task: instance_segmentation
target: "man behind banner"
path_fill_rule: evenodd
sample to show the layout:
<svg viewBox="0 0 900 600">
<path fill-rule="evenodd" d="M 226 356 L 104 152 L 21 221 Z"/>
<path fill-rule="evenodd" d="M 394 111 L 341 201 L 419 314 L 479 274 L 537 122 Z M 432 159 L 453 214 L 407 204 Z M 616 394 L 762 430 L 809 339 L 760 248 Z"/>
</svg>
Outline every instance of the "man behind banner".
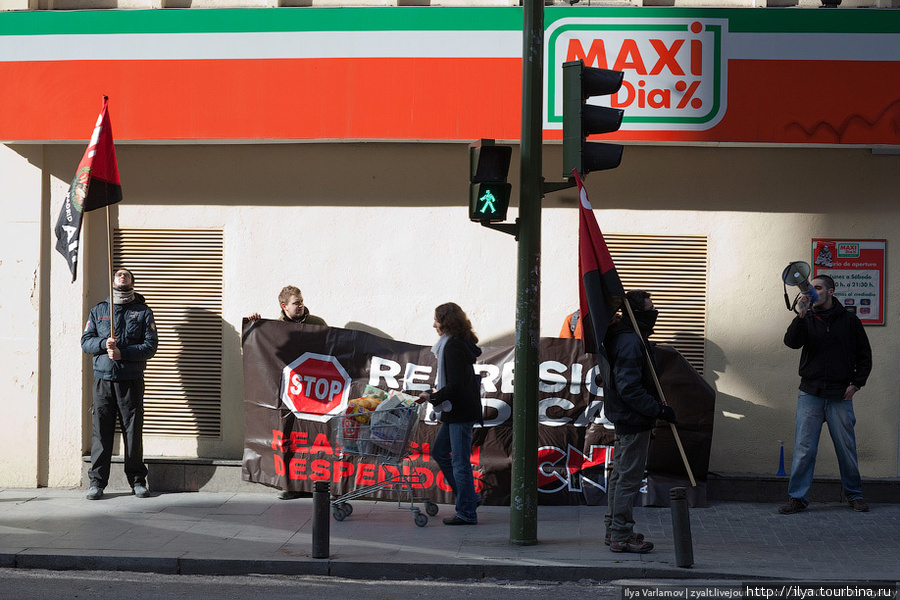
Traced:
<svg viewBox="0 0 900 600">
<path fill-rule="evenodd" d="M 626 300 L 631 306 L 640 334 L 636 333 L 625 306 L 608 330 L 605 343 L 611 366 L 611 380 L 605 387 L 605 415 L 615 426 L 615 439 L 613 457 L 613 470 L 608 481 L 605 542 L 613 552 L 647 553 L 653 549 L 653 543 L 644 540 L 643 534 L 634 532 L 633 506 L 641 486 L 648 457 L 651 432 L 658 418 L 675 423 L 675 412 L 660 400 L 651 369 L 656 370 L 650 338 L 658 315 L 648 292 L 637 290 L 626 293 Z"/>
<path fill-rule="evenodd" d="M 97 500 L 101 498 L 109 478 L 117 414 L 123 431 L 125 460 L 124 471 L 136 497 L 144 498 L 149 496 L 146 479 L 148 471 L 143 461 L 142 438 L 144 381 L 143 376 L 147 361 L 156 353 L 158 342 L 157 330 L 153 314 L 142 296 L 134 291 L 134 276 L 128 269 L 118 269 L 114 276 L 112 297 L 96 305 L 91 311 L 81 341 L 83 352 L 93 356 L 94 375 L 92 416 L 93 432 L 89 491 L 86 499 Z M 115 337 L 111 337 L 110 317 L 114 317 L 114 331 Z"/>
<path fill-rule="evenodd" d="M 309 309 L 305 306 L 302 294 L 299 288 L 289 285 L 283 288 L 279 294 L 278 299 L 281 311 L 278 320 L 289 322 L 303 323 L 313 325 L 327 326 L 326 322 L 320 317 L 310 314 Z M 250 322 L 261 319 L 260 313 L 254 313 L 247 318 Z"/>
<path fill-rule="evenodd" d="M 288 322 L 301 323 L 313 325 L 327 326 L 325 320 L 310 313 L 309 309 L 305 306 L 301 290 L 295 286 L 289 285 L 282 288 L 278 296 L 280 308 L 280 315 L 277 320 Z M 288 490 L 283 490 L 277 497 L 282 500 L 291 500 L 309 496 L 309 492 L 300 492 Z M 252 322 L 259 320 L 261 317 L 259 313 L 252 313 L 247 319 Z"/>
</svg>

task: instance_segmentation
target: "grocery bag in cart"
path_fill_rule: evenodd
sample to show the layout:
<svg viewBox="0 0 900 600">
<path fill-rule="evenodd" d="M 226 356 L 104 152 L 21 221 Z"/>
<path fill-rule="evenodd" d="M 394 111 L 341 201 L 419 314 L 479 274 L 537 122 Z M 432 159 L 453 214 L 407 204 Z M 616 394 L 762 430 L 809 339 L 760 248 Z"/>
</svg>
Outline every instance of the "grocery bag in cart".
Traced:
<svg viewBox="0 0 900 600">
<path fill-rule="evenodd" d="M 370 416 L 375 409 L 387 396 L 386 392 L 367 384 L 362 397 L 350 400 L 343 417 L 336 421 L 335 433 L 340 447 L 350 453 L 357 453 L 368 454 L 372 451 L 369 436 L 369 430 Z"/>
<path fill-rule="evenodd" d="M 385 449 L 392 455 L 399 456 L 408 451 L 408 443 L 418 423 L 419 409 L 415 396 L 396 391 L 392 391 L 384 401 L 379 404 L 375 411 L 371 413 L 369 431 L 371 442 Z"/>
<path fill-rule="evenodd" d="M 338 435 L 338 444 L 346 451 L 352 453 L 358 453 L 364 451 L 360 446 L 365 444 L 369 437 L 369 431 L 370 427 L 369 422 L 370 417 L 368 412 L 360 412 L 357 406 L 350 405 L 343 418 L 336 421 L 339 425 L 336 432 Z"/>
</svg>

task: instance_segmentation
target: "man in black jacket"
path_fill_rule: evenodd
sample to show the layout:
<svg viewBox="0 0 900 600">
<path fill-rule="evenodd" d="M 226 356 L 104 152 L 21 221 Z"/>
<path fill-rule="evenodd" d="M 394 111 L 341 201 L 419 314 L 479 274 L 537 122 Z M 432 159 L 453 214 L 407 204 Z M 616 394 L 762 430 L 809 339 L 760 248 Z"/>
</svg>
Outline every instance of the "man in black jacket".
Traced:
<svg viewBox="0 0 900 600">
<path fill-rule="evenodd" d="M 812 483 L 818 445 L 823 422 L 827 422 L 838 460 L 844 496 L 849 500 L 850 508 L 865 513 L 869 508 L 862 495 L 854 428 L 856 422 L 852 402 L 853 397 L 866 382 L 872 367 L 871 347 L 861 321 L 834 298 L 835 284 L 829 275 L 819 275 L 810 282 L 819 297 L 810 309 L 810 295 L 803 294 L 797 303 L 797 315 L 790 324 L 784 337 L 784 344 L 793 349 L 802 349 L 799 370 L 801 378 L 796 414 L 795 444 L 789 486 L 789 501 L 778 510 L 782 514 L 791 514 L 804 510 L 808 505 L 807 494 Z"/>
<path fill-rule="evenodd" d="M 660 400 L 648 359 L 653 362 L 652 369 L 656 368 L 650 339 L 658 314 L 648 292 L 637 290 L 626 293 L 626 297 L 637 322 L 640 335 L 636 332 L 624 305 L 622 316 L 609 328 L 605 341 L 611 368 L 611 380 L 604 385 L 604 414 L 615 426 L 615 439 L 613 457 L 613 469 L 607 485 L 606 542 L 613 552 L 647 553 L 653 549 L 653 544 L 634 531 L 633 507 L 641 486 L 647 462 L 651 432 L 658 418 L 675 423 L 674 411 Z"/>
<path fill-rule="evenodd" d="M 122 427 L 125 456 L 124 472 L 135 495 L 140 498 L 149 496 L 146 479 L 148 470 L 143 461 L 142 438 L 144 381 L 143 376 L 147 361 L 156 353 L 158 342 L 157 330 L 153 314 L 142 296 L 134 291 L 134 276 L 128 269 L 118 269 L 114 276 L 112 297 L 96 305 L 91 311 L 81 341 L 83 352 L 93 356 L 94 375 L 92 416 L 93 434 L 91 458 L 89 500 L 101 499 L 109 478 L 117 414 Z M 110 315 L 115 318 L 114 337 L 111 336 Z"/>
</svg>

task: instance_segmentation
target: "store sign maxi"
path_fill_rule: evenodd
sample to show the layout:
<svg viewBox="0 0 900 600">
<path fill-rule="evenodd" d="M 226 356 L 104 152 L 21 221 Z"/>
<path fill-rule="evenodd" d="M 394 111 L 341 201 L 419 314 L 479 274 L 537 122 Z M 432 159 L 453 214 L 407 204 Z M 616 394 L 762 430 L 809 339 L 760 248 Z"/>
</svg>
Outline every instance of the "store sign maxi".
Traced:
<svg viewBox="0 0 900 600">
<path fill-rule="evenodd" d="M 714 19 L 621 19 L 574 18 L 557 20 L 548 30 L 547 60 L 549 105 L 548 110 L 548 128 L 562 121 L 561 97 L 562 63 L 582 59 L 586 66 L 622 71 L 626 74 L 621 90 L 607 98 L 610 107 L 626 109 L 622 130 L 661 129 L 705 130 L 717 124 L 725 113 L 725 78 L 721 47 L 723 33 L 727 28 L 727 21 Z"/>
</svg>

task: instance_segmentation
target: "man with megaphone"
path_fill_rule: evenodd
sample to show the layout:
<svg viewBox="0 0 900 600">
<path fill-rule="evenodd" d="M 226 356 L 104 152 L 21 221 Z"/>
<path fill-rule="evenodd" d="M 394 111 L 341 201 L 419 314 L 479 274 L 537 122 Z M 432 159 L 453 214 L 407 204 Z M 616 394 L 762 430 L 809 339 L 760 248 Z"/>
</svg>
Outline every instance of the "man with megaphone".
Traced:
<svg viewBox="0 0 900 600">
<path fill-rule="evenodd" d="M 822 424 L 827 423 L 838 460 L 844 497 L 848 499 L 851 508 L 859 512 L 868 512 L 868 504 L 863 500 L 854 429 L 856 421 L 851 400 L 866 382 L 872 367 L 871 347 L 861 321 L 834 298 L 835 284 L 831 277 L 823 274 L 815 277 L 810 281 L 811 293 L 802 293 L 796 303 L 796 316 L 790 324 L 783 340 L 788 347 L 801 350 L 799 373 L 801 377 L 796 413 L 795 443 L 788 492 L 791 499 L 778 510 L 782 514 L 792 514 L 806 509 L 809 503 L 806 497 L 812 482 Z"/>
</svg>

